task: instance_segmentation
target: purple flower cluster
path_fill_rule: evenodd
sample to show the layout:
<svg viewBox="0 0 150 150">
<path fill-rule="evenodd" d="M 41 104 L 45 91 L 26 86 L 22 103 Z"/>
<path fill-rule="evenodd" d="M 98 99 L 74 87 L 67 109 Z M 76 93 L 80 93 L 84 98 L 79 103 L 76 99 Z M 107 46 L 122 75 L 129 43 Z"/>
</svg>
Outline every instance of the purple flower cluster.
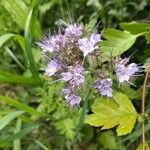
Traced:
<svg viewBox="0 0 150 150">
<path fill-rule="evenodd" d="M 77 87 L 83 84 L 85 80 L 84 73 L 84 68 L 78 64 L 74 67 L 70 66 L 71 67 L 67 67 L 69 68 L 67 72 L 63 72 L 61 73 L 62 79 L 63 80 L 67 82 L 69 82 L 70 85 Z"/>
<path fill-rule="evenodd" d="M 128 63 L 127 59 L 122 59 L 122 60 L 116 63 L 115 65 L 115 69 L 116 75 L 120 83 L 122 83 L 129 82 L 130 78 L 136 74 L 138 71 L 139 73 L 139 68 L 137 64 L 135 63 L 128 64 Z"/>
<path fill-rule="evenodd" d="M 101 36 L 100 34 L 92 33 L 87 36 L 86 35 L 85 26 L 84 28 L 83 24 L 73 23 L 75 24 L 70 24 L 56 35 L 47 35 L 42 41 L 38 43 L 39 46 L 49 59 L 48 64 L 45 70 L 45 74 L 47 77 L 51 77 L 55 75 L 55 76 L 65 83 L 65 86 L 62 92 L 64 96 L 67 103 L 71 106 L 77 106 L 79 105 L 81 101 L 81 97 L 79 95 L 79 91 L 84 84 L 85 82 L 85 78 L 84 61 L 86 56 L 92 54 L 96 54 L 95 51 L 99 50 L 99 44 L 101 41 Z M 124 59 L 119 58 L 121 57 L 117 57 L 114 62 L 114 67 L 116 75 L 120 83 L 129 82 L 130 78 L 136 74 L 139 70 L 139 67 L 134 63 L 128 64 L 130 60 L 126 58 Z M 100 73 L 98 73 L 98 70 L 96 71 L 99 75 L 100 78 L 94 81 L 93 86 L 96 90 L 97 89 L 102 96 L 112 97 L 113 93 L 112 84 L 113 84 L 112 79 L 109 78 L 104 71 L 104 76 Z M 99 55 L 95 55 L 96 57 Z"/>
<path fill-rule="evenodd" d="M 62 72 L 61 74 L 62 80 L 65 81 L 68 86 L 68 87 L 63 90 L 62 91 L 65 96 L 65 98 L 70 105 L 73 106 L 75 105 L 79 105 L 80 101 L 81 101 L 81 97 L 77 95 L 76 96 L 77 90 L 77 89 L 81 87 L 84 84 L 85 80 L 84 73 L 84 69 L 81 65 L 77 64 L 73 67 L 74 66 L 69 66 L 67 72 Z"/>
<path fill-rule="evenodd" d="M 73 24 L 69 24 L 62 32 L 58 34 L 53 36 L 49 34 L 47 37 L 37 44 L 42 49 L 43 53 L 50 57 L 50 59 L 47 66 L 45 70 L 45 75 L 48 77 L 55 75 L 65 82 L 66 84 L 65 89 L 62 90 L 63 93 L 67 102 L 72 106 L 77 105 L 79 105 L 81 98 L 78 94 L 79 93 L 78 91 L 85 81 L 84 71 L 83 64 L 84 57 L 93 52 L 94 51 L 99 49 L 98 43 L 102 40 L 100 34 L 98 34 L 92 33 L 89 37 L 85 37 L 84 28 L 83 24 L 79 24 L 75 23 Z"/>
<path fill-rule="evenodd" d="M 95 50 L 99 49 L 98 43 L 101 41 L 101 37 L 100 34 L 97 34 L 93 33 L 88 37 L 84 37 L 84 27 L 82 24 L 78 24 L 74 23 L 76 24 L 70 24 L 64 31 L 63 30 L 64 34 L 60 33 L 58 35 L 52 36 L 50 34 L 46 36 L 46 38 L 42 40 L 42 41 L 37 44 L 40 46 L 44 53 L 54 53 L 57 55 L 59 54 L 60 56 L 60 53 L 66 51 L 64 50 L 70 49 L 70 46 L 73 50 L 75 48 L 77 52 L 79 50 L 82 54 L 83 52 L 84 57 L 91 53 Z"/>
<path fill-rule="evenodd" d="M 116 74 L 116 76 L 119 81 L 119 83 L 124 83 L 128 82 L 128 83 L 132 84 L 129 80 L 134 76 L 140 71 L 139 66 L 135 63 L 133 63 L 129 64 L 129 59 L 125 58 L 126 59 L 123 59 L 119 57 L 117 57 L 114 61 L 114 65 L 115 65 L 114 69 Z M 113 89 L 112 90 L 112 85 L 113 83 L 111 79 L 106 77 L 102 77 L 102 78 L 97 80 L 93 83 L 93 87 L 98 90 L 101 95 L 103 96 L 112 97 Z"/>
</svg>

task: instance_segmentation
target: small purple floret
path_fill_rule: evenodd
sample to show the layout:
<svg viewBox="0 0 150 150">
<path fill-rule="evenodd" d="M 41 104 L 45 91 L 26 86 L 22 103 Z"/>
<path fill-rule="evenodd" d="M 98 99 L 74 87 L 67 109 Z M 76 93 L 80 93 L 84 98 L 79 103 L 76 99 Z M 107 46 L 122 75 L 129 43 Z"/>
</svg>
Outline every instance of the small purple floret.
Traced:
<svg viewBox="0 0 150 150">
<path fill-rule="evenodd" d="M 93 85 L 95 89 L 97 89 L 100 93 L 101 95 L 105 96 L 112 97 L 112 91 L 113 93 L 112 86 L 112 80 L 109 78 L 104 78 L 106 79 L 96 80 Z"/>
<path fill-rule="evenodd" d="M 78 44 L 79 44 L 79 48 L 83 53 L 84 57 L 91 53 L 95 50 L 99 48 L 97 44 L 97 43 L 101 41 L 101 39 L 100 34 L 92 34 L 89 39 L 87 38 L 85 38 L 79 39 Z"/>
<path fill-rule="evenodd" d="M 69 95 L 66 100 L 67 100 L 67 101 L 70 105 L 71 106 L 78 106 L 79 105 L 81 101 L 81 97 L 74 94 L 70 95 Z"/>
<path fill-rule="evenodd" d="M 139 71 L 139 69 L 137 65 L 138 64 L 132 63 L 128 65 L 127 66 L 127 62 L 126 65 L 119 63 L 115 65 L 115 71 L 118 79 L 120 83 L 127 82 L 128 82 L 133 75 Z"/>
<path fill-rule="evenodd" d="M 68 72 L 63 72 L 61 73 L 62 79 L 62 80 L 67 81 L 71 80 L 73 77 L 72 73 Z"/>
<path fill-rule="evenodd" d="M 78 106 L 79 105 L 81 101 L 81 97 L 74 94 L 72 90 L 70 88 L 66 88 L 62 90 L 62 92 L 65 96 L 65 98 L 67 102 L 67 104 L 68 102 L 70 106 Z"/>
<path fill-rule="evenodd" d="M 45 75 L 47 75 L 49 77 L 53 75 L 59 70 L 61 69 L 62 65 L 59 60 L 55 59 L 54 60 L 50 60 L 50 62 L 49 62 L 47 67 L 45 71 Z"/>
<path fill-rule="evenodd" d="M 65 34 L 67 37 L 71 37 L 78 38 L 83 34 L 83 27 L 84 26 L 75 24 L 72 24 L 68 25 L 68 26 L 65 30 Z"/>
<path fill-rule="evenodd" d="M 94 45 L 101 41 L 101 35 L 99 34 L 95 34 L 93 33 L 90 38 L 90 42 L 94 44 Z"/>
<path fill-rule="evenodd" d="M 61 34 L 59 34 L 55 36 L 50 36 L 50 35 L 46 37 L 43 41 L 38 43 L 39 47 L 41 47 L 41 49 L 42 49 L 44 53 L 49 52 L 51 53 L 55 51 L 59 51 L 63 45 L 64 43 L 64 36 Z"/>
<path fill-rule="evenodd" d="M 61 73 L 62 79 L 63 80 L 66 82 L 69 81 L 69 83 L 73 86 L 79 86 L 83 84 L 85 80 L 84 73 L 84 68 L 79 65 L 74 66 L 76 67 L 70 66 L 70 67 L 68 71 L 69 72 L 65 72 Z"/>
</svg>

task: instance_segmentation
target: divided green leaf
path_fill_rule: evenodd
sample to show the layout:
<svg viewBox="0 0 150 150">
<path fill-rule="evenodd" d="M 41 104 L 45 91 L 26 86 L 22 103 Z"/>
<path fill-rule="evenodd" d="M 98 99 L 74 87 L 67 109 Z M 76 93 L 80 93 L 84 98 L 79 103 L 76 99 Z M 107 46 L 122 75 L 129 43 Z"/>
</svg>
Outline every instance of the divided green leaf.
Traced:
<svg viewBox="0 0 150 150">
<path fill-rule="evenodd" d="M 138 115 L 134 107 L 131 102 L 126 95 L 119 92 L 116 92 L 114 95 L 114 99 L 109 100 L 105 98 L 100 98 L 96 100 L 95 101 L 92 107 L 92 110 L 93 114 L 88 115 L 85 120 L 85 123 L 89 124 L 96 127 L 103 127 L 100 129 L 109 129 L 114 127 L 117 126 L 117 134 L 118 136 L 125 135 L 131 132 L 133 128 L 137 118 L 137 114 Z"/>
<path fill-rule="evenodd" d="M 127 32 L 122 31 L 114 29 L 106 29 L 103 34 L 103 37 L 107 40 L 102 41 L 101 44 L 102 57 L 102 61 L 106 61 L 110 59 L 111 57 L 115 57 L 121 54 L 127 50 L 134 44 L 136 39 L 138 36 L 139 35 L 134 35 Z"/>
</svg>

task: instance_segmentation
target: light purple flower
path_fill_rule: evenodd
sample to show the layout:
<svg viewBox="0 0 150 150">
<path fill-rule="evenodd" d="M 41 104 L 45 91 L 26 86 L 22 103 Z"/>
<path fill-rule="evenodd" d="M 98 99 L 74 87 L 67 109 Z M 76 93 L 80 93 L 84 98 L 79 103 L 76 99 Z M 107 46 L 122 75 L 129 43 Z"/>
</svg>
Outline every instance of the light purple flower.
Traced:
<svg viewBox="0 0 150 150">
<path fill-rule="evenodd" d="M 53 36 L 48 35 L 42 42 L 37 43 L 39 47 L 43 50 L 44 54 L 46 52 L 48 52 L 52 53 L 54 51 L 58 51 L 62 48 L 60 47 L 63 47 L 64 41 L 64 36 L 61 34 L 57 34 L 59 35 Z"/>
<path fill-rule="evenodd" d="M 101 40 L 101 35 L 99 34 L 95 34 L 93 33 L 90 38 L 90 42 L 94 44 L 94 45 L 103 40 Z"/>
<path fill-rule="evenodd" d="M 69 88 L 64 88 L 62 91 L 63 94 L 66 95 L 70 95 L 72 92 L 73 91 Z"/>
<path fill-rule="evenodd" d="M 65 36 L 70 37 L 79 38 L 83 33 L 83 27 L 84 26 L 75 24 L 72 24 L 68 25 L 68 26 L 65 30 Z"/>
<path fill-rule="evenodd" d="M 62 91 L 62 92 L 64 95 L 67 102 L 67 104 L 68 102 L 70 106 L 78 106 L 79 105 L 81 101 L 81 97 L 74 94 L 74 93 L 71 88 L 64 88 Z"/>
<path fill-rule="evenodd" d="M 118 63 L 118 64 L 115 65 L 115 71 L 118 79 L 120 83 L 127 82 L 128 82 L 133 75 L 139 71 L 139 69 L 137 65 L 138 64 L 132 63 L 128 65 L 127 66 L 127 62 L 126 65 Z"/>
<path fill-rule="evenodd" d="M 59 70 L 61 69 L 62 65 L 59 60 L 55 59 L 54 60 L 50 60 L 50 62 L 49 62 L 47 67 L 45 71 L 45 75 L 47 75 L 49 77 L 53 75 Z"/>
<path fill-rule="evenodd" d="M 68 72 L 63 72 L 61 73 L 62 79 L 62 80 L 67 81 L 71 80 L 73 76 L 72 73 Z"/>
<path fill-rule="evenodd" d="M 81 101 L 81 97 L 74 94 L 72 94 L 67 97 L 66 98 L 66 99 L 70 106 L 78 106 L 79 105 Z"/>
<path fill-rule="evenodd" d="M 78 44 L 79 44 L 79 48 L 83 53 L 84 57 L 91 53 L 95 50 L 99 48 L 97 44 L 97 43 L 101 41 L 101 39 L 100 34 L 92 34 L 89 39 L 87 38 L 79 39 Z"/>
<path fill-rule="evenodd" d="M 128 73 L 130 73 L 131 76 L 135 74 L 135 73 L 139 71 L 139 69 L 137 65 L 138 64 L 132 63 L 128 65 L 127 69 Z"/>
<path fill-rule="evenodd" d="M 83 84 L 85 82 L 85 78 L 84 75 L 80 74 L 80 75 L 75 76 L 70 80 L 70 84 L 75 86 L 79 86 Z"/>
<path fill-rule="evenodd" d="M 115 71 L 118 79 L 120 83 L 124 83 L 122 82 L 127 81 L 130 79 L 130 73 L 128 73 L 126 67 L 123 65 L 116 65 L 115 67 Z"/>
<path fill-rule="evenodd" d="M 105 96 L 112 97 L 112 91 L 113 93 L 112 86 L 112 80 L 109 78 L 104 78 L 106 79 L 96 80 L 93 85 L 95 89 L 97 89 L 100 93 L 101 95 Z"/>
</svg>

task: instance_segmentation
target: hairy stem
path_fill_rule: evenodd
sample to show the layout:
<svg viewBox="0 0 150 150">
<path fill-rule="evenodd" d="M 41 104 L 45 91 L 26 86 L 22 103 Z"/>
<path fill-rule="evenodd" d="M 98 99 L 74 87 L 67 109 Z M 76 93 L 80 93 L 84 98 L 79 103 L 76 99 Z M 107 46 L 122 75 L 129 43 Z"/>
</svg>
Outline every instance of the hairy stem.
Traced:
<svg viewBox="0 0 150 150">
<path fill-rule="evenodd" d="M 143 116 L 145 112 L 145 97 L 146 87 L 148 79 L 148 78 L 150 71 L 150 66 L 149 66 L 146 72 L 146 74 L 144 80 L 142 94 L 142 103 L 141 112 Z M 145 131 L 144 120 L 142 123 L 142 150 L 145 150 Z"/>
</svg>

